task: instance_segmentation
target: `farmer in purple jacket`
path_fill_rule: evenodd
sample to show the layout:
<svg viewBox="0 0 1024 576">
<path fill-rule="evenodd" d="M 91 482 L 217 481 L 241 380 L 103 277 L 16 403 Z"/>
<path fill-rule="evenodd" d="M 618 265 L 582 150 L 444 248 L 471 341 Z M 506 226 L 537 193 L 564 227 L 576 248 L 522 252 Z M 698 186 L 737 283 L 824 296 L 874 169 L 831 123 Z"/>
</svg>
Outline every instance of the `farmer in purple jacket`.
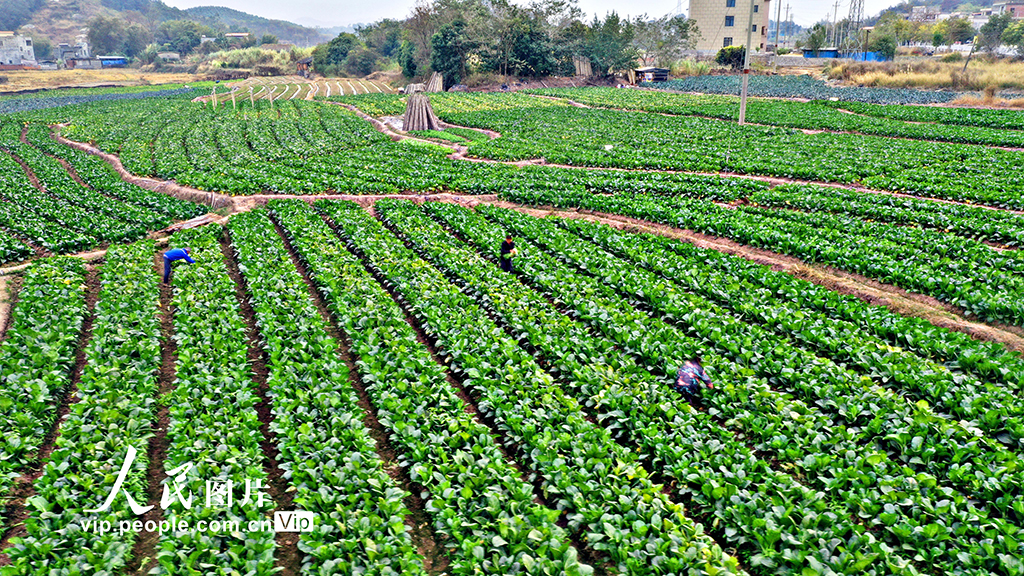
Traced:
<svg viewBox="0 0 1024 576">
<path fill-rule="evenodd" d="M 177 248 L 166 251 L 163 256 L 164 262 L 164 273 L 163 282 L 168 283 L 170 279 L 172 268 L 172 262 L 179 260 L 185 260 L 187 263 L 192 264 L 196 262 L 190 257 L 190 248 Z"/>
<path fill-rule="evenodd" d="M 705 371 L 701 363 L 702 359 L 699 355 L 693 359 L 687 360 L 685 364 L 678 369 L 675 383 L 673 388 L 684 396 L 689 401 L 700 397 L 702 390 L 705 385 L 709 388 L 713 388 L 712 381 Z"/>
</svg>

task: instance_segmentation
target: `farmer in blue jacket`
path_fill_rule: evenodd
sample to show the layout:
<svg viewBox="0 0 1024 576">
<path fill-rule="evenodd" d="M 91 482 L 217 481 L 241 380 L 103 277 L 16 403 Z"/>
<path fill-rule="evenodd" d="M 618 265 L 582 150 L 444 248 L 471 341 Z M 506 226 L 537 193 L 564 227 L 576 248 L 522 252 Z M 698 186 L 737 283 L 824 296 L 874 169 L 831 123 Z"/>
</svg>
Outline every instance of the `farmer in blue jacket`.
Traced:
<svg viewBox="0 0 1024 576">
<path fill-rule="evenodd" d="M 164 253 L 163 257 L 164 261 L 164 273 L 163 282 L 168 283 L 170 279 L 172 268 L 172 262 L 179 260 L 185 260 L 187 263 L 192 264 L 196 262 L 190 257 L 190 248 L 174 248 L 176 249 L 171 249 Z"/>
<path fill-rule="evenodd" d="M 709 388 L 713 388 L 712 381 L 705 371 L 701 363 L 702 359 L 699 355 L 692 359 L 687 361 L 677 370 L 677 377 L 673 388 L 685 396 L 687 400 L 691 400 L 701 395 L 701 392 L 705 384 Z"/>
</svg>

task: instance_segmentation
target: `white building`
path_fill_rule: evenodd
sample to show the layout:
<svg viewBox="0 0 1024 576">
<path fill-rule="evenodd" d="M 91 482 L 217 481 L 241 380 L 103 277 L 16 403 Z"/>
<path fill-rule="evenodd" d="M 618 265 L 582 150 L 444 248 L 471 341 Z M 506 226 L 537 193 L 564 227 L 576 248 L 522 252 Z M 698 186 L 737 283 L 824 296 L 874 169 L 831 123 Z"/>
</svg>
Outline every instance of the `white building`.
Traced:
<svg viewBox="0 0 1024 576">
<path fill-rule="evenodd" d="M 689 18 L 695 21 L 702 38 L 697 42 L 696 49 L 702 53 L 714 53 L 723 47 L 732 45 L 745 47 L 747 39 L 746 27 L 749 21 L 751 1 L 754 9 L 751 42 L 755 51 L 765 51 L 770 14 L 770 0 L 690 0 Z"/>
<path fill-rule="evenodd" d="M 36 65 L 36 60 L 32 41 L 29 37 L 18 35 L 13 32 L 7 31 L 0 31 L 0 65 Z"/>
</svg>

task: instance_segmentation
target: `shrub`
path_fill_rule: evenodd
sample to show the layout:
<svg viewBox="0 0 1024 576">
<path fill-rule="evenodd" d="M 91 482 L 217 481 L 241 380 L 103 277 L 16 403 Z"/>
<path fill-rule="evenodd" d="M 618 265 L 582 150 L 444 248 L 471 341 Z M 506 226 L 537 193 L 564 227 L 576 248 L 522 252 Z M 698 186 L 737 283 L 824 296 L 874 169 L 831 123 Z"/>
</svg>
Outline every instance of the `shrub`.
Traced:
<svg viewBox="0 0 1024 576">
<path fill-rule="evenodd" d="M 715 58 L 715 63 L 725 66 L 729 66 L 734 69 L 740 69 L 743 65 L 745 54 L 745 48 L 741 46 L 728 46 L 719 50 Z"/>
<path fill-rule="evenodd" d="M 941 57 L 941 62 L 950 63 L 959 62 L 963 60 L 963 56 L 958 52 L 952 52 Z"/>
</svg>

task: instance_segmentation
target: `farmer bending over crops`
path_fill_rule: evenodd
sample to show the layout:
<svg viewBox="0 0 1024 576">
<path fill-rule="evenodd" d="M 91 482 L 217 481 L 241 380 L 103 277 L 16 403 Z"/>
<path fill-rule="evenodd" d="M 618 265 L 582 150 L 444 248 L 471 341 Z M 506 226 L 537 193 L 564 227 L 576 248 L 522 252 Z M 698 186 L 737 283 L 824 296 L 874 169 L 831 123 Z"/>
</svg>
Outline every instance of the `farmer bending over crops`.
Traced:
<svg viewBox="0 0 1024 576">
<path fill-rule="evenodd" d="M 688 401 L 700 396 L 703 388 L 702 384 L 706 384 L 709 389 L 714 387 L 711 380 L 705 371 L 702 365 L 702 359 L 699 355 L 692 359 L 687 361 L 677 370 L 677 377 L 673 388 L 685 396 Z"/>
<path fill-rule="evenodd" d="M 179 260 L 185 260 L 187 263 L 192 264 L 196 262 L 190 257 L 190 248 L 174 248 L 176 249 L 171 249 L 164 253 L 163 257 L 164 261 L 164 273 L 163 282 L 168 283 L 170 279 L 172 268 L 172 262 Z"/>
<path fill-rule="evenodd" d="M 500 263 L 502 270 L 509 272 L 513 271 L 512 257 L 516 255 L 515 245 L 511 235 L 507 235 L 505 240 L 500 247 Z"/>
</svg>

